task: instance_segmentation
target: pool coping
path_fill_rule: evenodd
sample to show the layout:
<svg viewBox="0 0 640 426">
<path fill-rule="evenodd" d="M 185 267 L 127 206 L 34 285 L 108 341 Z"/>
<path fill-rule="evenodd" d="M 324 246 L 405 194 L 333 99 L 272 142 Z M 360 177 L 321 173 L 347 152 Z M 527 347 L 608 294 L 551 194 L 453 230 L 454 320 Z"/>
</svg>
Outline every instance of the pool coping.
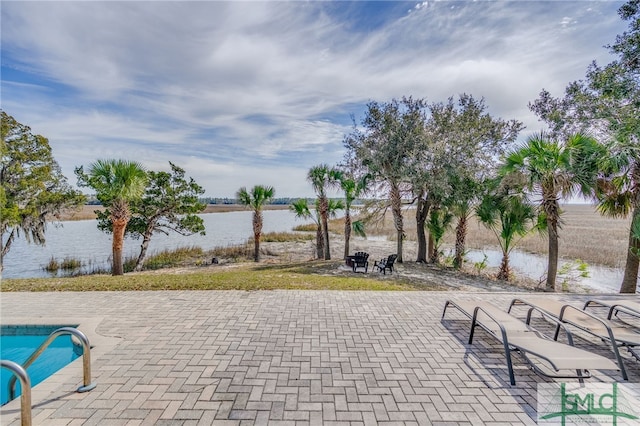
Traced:
<svg viewBox="0 0 640 426">
<path fill-rule="evenodd" d="M 2 326 L 40 326 L 47 327 L 53 325 L 73 325 L 77 324 L 76 328 L 85 334 L 91 346 L 91 359 L 92 367 L 96 360 L 113 349 L 122 339 L 118 337 L 105 336 L 97 332 L 97 329 L 105 317 L 81 318 L 75 317 L 54 318 L 14 317 L 10 320 L 2 322 Z M 42 406 L 52 401 L 76 392 L 83 382 L 83 361 L 82 356 L 74 360 L 40 383 L 32 387 L 31 401 L 32 407 Z M 0 424 L 7 424 L 20 418 L 21 412 L 21 398 L 19 397 L 0 407 Z M 62 384 L 67 384 L 71 381 L 77 383 L 77 388 L 61 389 Z M 91 381 L 95 383 L 93 376 Z"/>
</svg>

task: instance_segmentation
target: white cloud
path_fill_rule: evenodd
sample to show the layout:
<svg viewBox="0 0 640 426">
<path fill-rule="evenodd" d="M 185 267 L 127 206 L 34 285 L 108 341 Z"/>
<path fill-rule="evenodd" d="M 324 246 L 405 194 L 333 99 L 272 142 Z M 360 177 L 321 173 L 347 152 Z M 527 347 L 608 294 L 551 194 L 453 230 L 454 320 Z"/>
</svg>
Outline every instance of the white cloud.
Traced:
<svg viewBox="0 0 640 426">
<path fill-rule="evenodd" d="M 2 8 L 2 65 L 16 71 L 2 81 L 3 109 L 50 138 L 55 153 L 67 175 L 72 165 L 87 164 L 100 156 L 135 157 L 155 166 L 174 161 L 193 175 L 197 173 L 210 196 L 233 195 L 245 175 L 257 180 L 272 179 L 279 194 L 311 195 L 304 178 L 310 165 L 340 160 L 342 135 L 348 131 L 351 112 L 359 121 L 366 102 L 410 95 L 438 102 L 463 92 L 485 97 L 492 113 L 506 119 L 520 118 L 530 129 L 539 125 L 526 106 L 544 87 L 559 96 L 568 82 L 582 77 L 590 60 L 609 61 L 604 45 L 625 27 L 615 14 L 616 4 L 605 2 L 497 2 L 452 3 L 442 2 L 407 3 L 400 14 L 383 16 L 380 24 L 372 27 L 357 22 L 361 14 L 345 12 L 358 3 L 288 2 L 5 2 Z M 29 77 L 24 82 L 13 76 L 27 71 Z"/>
</svg>

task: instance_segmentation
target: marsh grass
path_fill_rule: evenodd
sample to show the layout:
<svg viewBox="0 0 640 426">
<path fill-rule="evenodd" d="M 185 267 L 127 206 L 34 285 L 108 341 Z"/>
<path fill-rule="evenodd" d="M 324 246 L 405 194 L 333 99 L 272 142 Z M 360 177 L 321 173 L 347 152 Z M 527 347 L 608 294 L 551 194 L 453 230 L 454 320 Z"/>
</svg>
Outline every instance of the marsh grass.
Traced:
<svg viewBox="0 0 640 426">
<path fill-rule="evenodd" d="M 565 259 L 580 259 L 588 264 L 596 264 L 616 268 L 623 268 L 625 263 L 628 241 L 630 218 L 611 218 L 600 215 L 592 205 L 572 205 L 562 205 L 563 211 L 559 233 L 559 242 L 560 256 Z M 466 249 L 498 248 L 498 243 L 494 234 L 478 221 L 474 216 L 468 221 L 468 232 L 466 240 Z M 535 232 L 528 235 L 518 243 L 516 249 L 545 256 L 548 252 L 548 240 L 545 236 Z M 378 235 L 385 236 L 390 240 L 395 240 L 396 234 L 391 213 L 386 213 L 384 220 L 366 225 L 366 235 Z M 405 235 L 407 240 L 416 241 L 416 230 L 414 210 L 404 210 Z M 444 240 L 444 248 L 453 249 L 455 242 L 455 222 L 445 235 Z"/>
<path fill-rule="evenodd" d="M 97 205 L 83 205 L 77 209 L 68 211 L 61 215 L 59 220 L 66 221 L 89 220 L 97 219 L 96 218 L 95 210 L 104 210 L 104 207 Z M 233 204 L 217 204 L 215 205 L 207 205 L 205 209 L 202 213 L 221 213 L 237 211 L 248 210 L 245 206 Z M 263 207 L 264 210 L 279 210 L 288 209 L 288 205 L 268 205 Z"/>
<path fill-rule="evenodd" d="M 304 224 L 298 225 L 293 228 L 294 231 L 307 232 L 316 232 L 317 226 L 316 224 L 312 223 L 307 223 L 309 224 Z"/>
<path fill-rule="evenodd" d="M 315 235 L 311 235 L 307 233 L 297 232 L 298 233 L 290 232 L 270 232 L 261 235 L 260 242 L 287 242 L 304 241 L 313 240 L 315 237 Z M 253 245 L 253 238 L 249 238 L 248 244 Z"/>
<path fill-rule="evenodd" d="M 59 261 L 52 256 L 48 263 L 42 268 L 48 272 L 54 273 L 60 270 L 66 271 L 66 272 L 78 270 L 82 267 L 82 262 L 81 260 L 69 257 L 65 257 L 62 261 Z"/>
<path fill-rule="evenodd" d="M 217 247 L 209 251 L 210 256 L 215 257 L 223 259 L 229 259 L 235 261 L 243 260 L 252 258 L 253 254 L 253 244 L 246 243 L 244 244 L 231 245 L 222 247 Z"/>
<path fill-rule="evenodd" d="M 69 257 L 65 257 L 60 264 L 60 269 L 62 270 L 69 271 L 79 269 L 82 267 L 82 261 L 78 259 Z"/>
<path fill-rule="evenodd" d="M 52 256 L 48 263 L 42 268 L 45 270 L 51 273 L 59 271 L 60 265 L 56 259 Z"/>
</svg>

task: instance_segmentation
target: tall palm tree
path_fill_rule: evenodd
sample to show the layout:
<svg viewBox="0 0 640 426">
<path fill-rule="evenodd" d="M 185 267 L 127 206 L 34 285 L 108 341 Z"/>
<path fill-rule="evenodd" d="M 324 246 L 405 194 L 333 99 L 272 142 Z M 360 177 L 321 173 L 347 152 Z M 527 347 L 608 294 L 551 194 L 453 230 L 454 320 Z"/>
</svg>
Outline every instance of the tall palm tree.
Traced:
<svg viewBox="0 0 640 426">
<path fill-rule="evenodd" d="M 316 199 L 315 217 L 311 212 L 306 199 L 298 199 L 290 205 L 290 210 L 296 214 L 296 217 L 313 220 L 316 225 L 316 255 L 318 259 L 324 259 L 324 252 L 322 224 L 319 212 L 319 201 Z M 333 218 L 337 216 L 337 211 L 345 208 L 341 200 L 328 200 L 328 217 Z"/>
<path fill-rule="evenodd" d="M 350 247 L 350 238 L 352 230 L 358 235 L 364 236 L 364 224 L 360 221 L 352 222 L 350 210 L 353 203 L 366 189 L 369 176 L 367 175 L 357 180 L 341 172 L 338 176 L 340 186 L 344 193 L 345 198 L 344 203 L 345 208 L 344 227 L 345 242 L 344 253 L 345 260 L 349 254 Z"/>
<path fill-rule="evenodd" d="M 143 195 L 147 181 L 147 173 L 141 164 L 132 161 L 113 159 L 98 160 L 89 166 L 88 174 L 86 176 L 81 168 L 77 169 L 77 174 L 81 182 L 93 188 L 96 192 L 96 197 L 108 210 L 113 232 L 112 253 L 112 275 L 124 275 L 122 256 L 125 230 L 131 217 L 130 203 Z"/>
<path fill-rule="evenodd" d="M 586 195 L 590 194 L 594 184 L 597 171 L 595 158 L 586 154 L 593 152 L 597 143 L 593 138 L 580 134 L 571 135 L 566 141 L 561 142 L 544 133 L 533 134 L 519 149 L 508 154 L 500 171 L 503 176 L 512 173 L 520 176 L 525 182 L 525 188 L 541 197 L 539 207 L 540 212 L 546 221 L 548 236 L 548 262 L 546 291 L 555 291 L 558 259 L 558 234 L 561 212 L 559 205 L 560 198 L 575 195 L 578 190 Z"/>
<path fill-rule="evenodd" d="M 240 204 L 251 207 L 253 211 L 254 252 L 254 262 L 260 262 L 260 238 L 261 238 L 263 222 L 262 209 L 264 205 L 273 199 L 275 192 L 273 187 L 256 185 L 249 191 L 244 187 L 240 188 L 236 195 Z"/>
<path fill-rule="evenodd" d="M 510 253 L 520 239 L 532 230 L 536 222 L 536 216 L 535 207 L 529 203 L 520 191 L 514 191 L 510 194 L 508 189 L 492 190 L 483 197 L 480 204 L 476 207 L 475 211 L 479 220 L 497 236 L 502 253 L 502 259 L 497 279 L 508 281 L 511 274 L 509 259 Z"/>
<path fill-rule="evenodd" d="M 633 293 L 637 292 L 638 274 L 640 263 L 640 147 L 634 142 L 623 143 L 614 141 L 609 147 L 601 162 L 602 175 L 599 179 L 596 188 L 596 197 L 599 202 L 597 209 L 604 215 L 614 217 L 626 217 L 630 215 L 632 219 L 629 234 L 629 239 L 624 276 L 621 284 L 620 293 Z"/>
<path fill-rule="evenodd" d="M 312 185 L 318 197 L 319 211 L 323 236 L 324 259 L 328 261 L 331 257 L 330 254 L 329 237 L 328 224 L 329 202 L 326 193 L 327 187 L 335 185 L 338 179 L 339 171 L 325 164 L 321 164 L 311 168 L 308 173 L 307 179 Z"/>
</svg>

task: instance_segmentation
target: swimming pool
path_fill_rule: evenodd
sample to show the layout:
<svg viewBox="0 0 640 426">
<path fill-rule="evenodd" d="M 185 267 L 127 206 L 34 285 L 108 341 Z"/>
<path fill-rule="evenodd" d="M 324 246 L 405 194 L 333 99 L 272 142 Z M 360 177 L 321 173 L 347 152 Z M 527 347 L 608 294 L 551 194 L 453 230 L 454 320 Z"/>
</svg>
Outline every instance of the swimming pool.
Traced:
<svg viewBox="0 0 640 426">
<path fill-rule="evenodd" d="M 77 327 L 77 325 L 40 325 L 36 326 L 30 325 L 2 325 L 0 329 L 0 358 L 4 360 L 11 360 L 22 365 L 27 359 L 47 338 L 53 331 L 61 327 Z M 40 356 L 27 370 L 33 387 L 77 358 L 82 355 L 82 347 L 73 342 L 70 335 L 63 335 L 56 338 Z M 13 375 L 9 370 L 2 368 L 0 372 L 0 405 L 7 403 L 9 398 L 8 387 L 9 381 Z M 16 385 L 16 397 L 20 395 L 20 385 L 19 380 Z"/>
</svg>

